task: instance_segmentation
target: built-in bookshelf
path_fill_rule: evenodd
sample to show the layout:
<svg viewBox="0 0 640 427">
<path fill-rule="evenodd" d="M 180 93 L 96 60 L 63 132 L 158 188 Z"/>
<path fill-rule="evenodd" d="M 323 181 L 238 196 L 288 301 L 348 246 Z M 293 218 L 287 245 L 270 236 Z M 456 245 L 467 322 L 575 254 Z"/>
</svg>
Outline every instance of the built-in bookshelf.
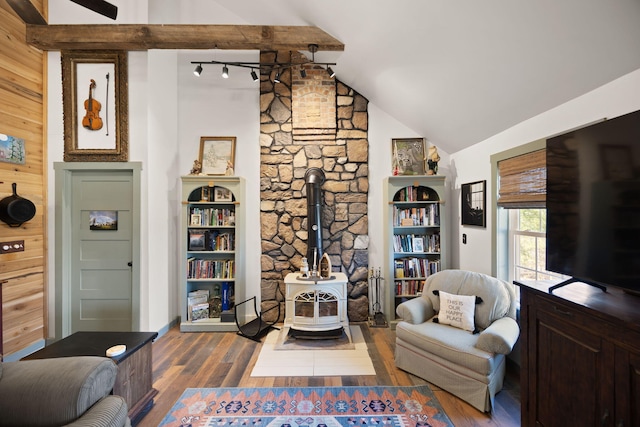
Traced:
<svg viewBox="0 0 640 427">
<path fill-rule="evenodd" d="M 386 316 L 392 326 L 397 322 L 396 307 L 402 302 L 421 295 L 425 281 L 430 275 L 448 267 L 446 245 L 448 237 L 447 230 L 447 215 L 444 202 L 445 180 L 444 176 L 392 176 L 385 179 L 385 215 L 384 219 L 386 256 L 385 281 L 387 285 L 385 306 Z"/>
<path fill-rule="evenodd" d="M 241 177 L 213 176 L 183 176 L 182 181 L 182 222 L 181 278 L 183 284 L 181 291 L 181 331 L 237 331 L 234 313 L 234 303 L 244 301 L 244 258 L 243 254 L 244 236 L 244 214 L 243 209 L 244 181 Z"/>
</svg>

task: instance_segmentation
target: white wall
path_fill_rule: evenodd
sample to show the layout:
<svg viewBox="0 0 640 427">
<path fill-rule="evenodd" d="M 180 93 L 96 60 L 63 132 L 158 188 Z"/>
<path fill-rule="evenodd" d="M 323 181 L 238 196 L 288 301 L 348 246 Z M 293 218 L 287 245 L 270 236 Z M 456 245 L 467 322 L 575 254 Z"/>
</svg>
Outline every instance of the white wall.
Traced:
<svg viewBox="0 0 640 427">
<path fill-rule="evenodd" d="M 612 118 L 640 109 L 640 69 L 566 103 L 517 125 L 466 149 L 451 155 L 451 175 L 453 184 L 451 198 L 457 205 L 452 213 L 452 231 L 453 265 L 460 268 L 491 274 L 491 236 L 494 224 L 491 223 L 491 215 L 487 214 L 487 229 L 460 225 L 460 184 L 487 179 L 488 188 L 487 201 L 491 200 L 494 190 L 491 186 L 491 173 L 490 156 L 520 145 L 543 138 L 549 137 L 603 118 Z M 467 244 L 463 245 L 461 241 L 463 232 L 467 234 Z M 492 208 L 488 202 L 487 207 L 490 212 Z"/>
<path fill-rule="evenodd" d="M 259 158 L 259 87 L 250 79 L 247 70 L 231 69 L 230 79 L 221 79 L 218 67 L 206 66 L 200 79 L 194 76 L 191 61 L 227 58 L 233 60 L 258 61 L 258 52 L 149 51 L 129 53 L 129 116 L 130 160 L 143 162 L 142 179 L 141 329 L 159 331 L 178 317 L 182 283 L 179 277 L 180 201 L 180 176 L 188 174 L 198 154 L 200 136 L 237 136 L 235 174 L 246 179 L 247 242 L 245 256 L 247 296 L 260 295 Z M 451 191 L 445 206 L 450 210 L 451 238 L 450 266 L 491 273 L 491 224 L 489 215 L 486 229 L 460 226 L 459 192 L 461 183 L 486 179 L 489 185 L 491 172 L 489 159 L 492 154 L 604 117 L 614 117 L 640 108 L 640 69 L 588 94 L 529 120 L 460 152 L 450 155 L 441 151 L 440 174 L 447 176 Z M 369 104 L 369 154 L 370 190 L 369 199 L 370 267 L 384 267 L 382 210 L 382 180 L 391 173 L 391 139 L 419 136 L 374 105 Z M 49 82 L 48 131 L 49 195 L 56 194 L 52 163 L 63 159 L 63 134 L 60 56 L 58 52 L 49 52 Z M 51 24 L 88 22 L 114 23 L 65 0 L 49 0 Z M 149 13 L 155 23 L 169 14 L 165 8 L 160 14 L 154 6 L 163 7 L 170 3 L 160 0 L 130 2 L 114 1 L 120 8 L 118 23 L 148 22 L 147 11 L 150 3 L 154 12 Z M 54 240 L 55 232 L 54 197 L 49 197 L 48 215 L 49 251 L 49 295 L 50 331 L 54 330 Z M 460 242 L 462 233 L 467 233 L 468 243 L 464 246 Z M 232 15 L 227 17 L 229 23 L 235 23 Z M 489 187 L 487 197 L 489 201 L 492 191 Z"/>
</svg>

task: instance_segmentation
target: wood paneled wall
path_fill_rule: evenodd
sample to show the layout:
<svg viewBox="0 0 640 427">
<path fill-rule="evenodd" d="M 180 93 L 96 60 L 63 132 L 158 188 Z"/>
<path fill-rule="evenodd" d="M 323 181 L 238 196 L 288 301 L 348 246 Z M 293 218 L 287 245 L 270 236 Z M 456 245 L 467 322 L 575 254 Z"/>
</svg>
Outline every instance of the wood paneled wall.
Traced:
<svg viewBox="0 0 640 427">
<path fill-rule="evenodd" d="M 27 45 L 25 41 L 25 25 L 4 0 L 0 0 L 0 133 L 25 139 L 26 164 L 20 165 L 0 161 L 0 199 L 12 194 L 12 183 L 17 183 L 17 194 L 32 201 L 36 206 L 36 217 L 19 227 L 10 227 L 0 221 L 0 242 L 23 240 L 25 251 L 0 255 L 0 281 L 2 285 L 2 330 L 0 335 L 5 356 L 18 351 L 46 337 L 46 214 L 47 197 L 45 124 L 46 108 L 46 53 Z M 32 0 L 38 9 L 46 18 L 47 0 Z"/>
</svg>

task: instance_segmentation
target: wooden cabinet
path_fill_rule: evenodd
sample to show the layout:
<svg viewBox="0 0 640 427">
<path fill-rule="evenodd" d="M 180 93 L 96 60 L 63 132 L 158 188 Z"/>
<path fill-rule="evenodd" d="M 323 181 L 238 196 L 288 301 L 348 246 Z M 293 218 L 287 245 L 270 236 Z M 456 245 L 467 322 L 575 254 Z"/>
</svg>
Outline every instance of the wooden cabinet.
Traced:
<svg viewBox="0 0 640 427">
<path fill-rule="evenodd" d="M 441 176 L 391 176 L 385 180 L 385 207 L 384 211 L 385 239 L 385 285 L 388 291 L 385 306 L 387 319 L 393 327 L 397 321 L 395 311 L 397 306 L 403 301 L 420 295 L 425 281 L 428 276 L 447 267 L 447 244 L 448 240 L 447 215 L 444 205 L 445 177 Z"/>
<path fill-rule="evenodd" d="M 521 340 L 522 355 L 521 378 L 523 426 L 636 426 L 640 425 L 640 362 L 640 315 L 637 308 L 640 304 L 640 297 L 627 294 L 611 285 L 606 293 L 582 283 L 573 283 L 548 294 L 551 284 L 546 282 L 516 282 L 521 288 Z"/>
<path fill-rule="evenodd" d="M 180 260 L 182 285 L 180 290 L 181 304 L 181 331 L 237 331 L 234 314 L 234 301 L 240 302 L 244 300 L 244 212 L 243 207 L 244 181 L 241 177 L 215 176 L 184 176 L 182 180 L 182 199 L 181 256 Z M 203 310 L 197 310 L 199 316 L 192 316 L 193 296 L 196 291 L 206 292 L 209 296 L 199 303 L 208 310 L 201 319 Z"/>
</svg>

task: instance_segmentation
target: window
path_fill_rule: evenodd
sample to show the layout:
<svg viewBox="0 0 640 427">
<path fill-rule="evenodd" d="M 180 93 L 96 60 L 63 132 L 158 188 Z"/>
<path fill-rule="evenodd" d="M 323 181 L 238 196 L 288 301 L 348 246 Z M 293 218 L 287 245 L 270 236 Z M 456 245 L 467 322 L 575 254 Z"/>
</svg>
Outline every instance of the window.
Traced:
<svg viewBox="0 0 640 427">
<path fill-rule="evenodd" d="M 509 217 L 508 221 L 509 247 L 507 251 L 508 255 L 509 277 L 513 280 L 540 280 L 561 279 L 565 277 L 546 270 L 546 209 L 509 209 L 508 213 Z"/>
</svg>

